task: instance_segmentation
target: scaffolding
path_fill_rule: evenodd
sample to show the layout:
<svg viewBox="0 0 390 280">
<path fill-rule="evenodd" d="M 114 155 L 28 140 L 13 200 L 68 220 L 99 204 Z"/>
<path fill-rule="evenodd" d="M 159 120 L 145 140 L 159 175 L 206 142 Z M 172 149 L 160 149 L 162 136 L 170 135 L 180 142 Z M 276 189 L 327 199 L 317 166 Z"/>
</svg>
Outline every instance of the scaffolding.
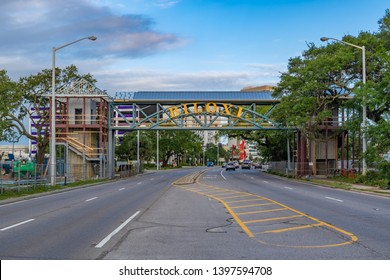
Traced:
<svg viewBox="0 0 390 280">
<path fill-rule="evenodd" d="M 76 178 L 74 180 L 90 178 L 98 178 L 107 177 L 108 126 L 108 106 L 109 98 L 105 91 L 99 89 L 84 79 L 80 79 L 67 84 L 56 91 L 56 137 L 57 141 L 56 146 L 62 146 L 63 153 L 60 152 L 60 156 L 56 162 L 63 162 L 65 167 L 72 165 L 82 166 L 83 170 L 81 173 L 84 178 Z M 71 173 L 67 167 L 56 174 L 65 177 Z"/>
</svg>

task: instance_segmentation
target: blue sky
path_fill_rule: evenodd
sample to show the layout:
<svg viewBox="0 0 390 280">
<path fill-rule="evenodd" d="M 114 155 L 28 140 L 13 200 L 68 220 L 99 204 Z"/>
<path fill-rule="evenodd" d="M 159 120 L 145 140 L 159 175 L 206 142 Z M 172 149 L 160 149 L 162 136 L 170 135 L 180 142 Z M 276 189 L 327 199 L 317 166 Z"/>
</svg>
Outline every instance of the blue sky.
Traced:
<svg viewBox="0 0 390 280">
<path fill-rule="evenodd" d="M 0 0 L 0 69 L 6 69 L 10 77 L 16 80 L 20 77 L 35 74 L 44 69 L 51 68 L 51 49 L 86 36 L 95 35 L 99 38 L 94 42 L 86 40 L 58 51 L 56 58 L 58 68 L 75 63 L 81 73 L 91 73 L 98 81 L 97 86 L 111 94 L 120 91 L 153 90 L 239 90 L 244 87 L 269 84 L 274 86 L 279 80 L 280 72 L 285 71 L 289 58 L 298 56 L 307 48 L 306 44 L 312 42 L 318 45 L 323 45 L 319 38 L 323 36 L 338 38 L 348 34 L 356 36 L 361 31 L 378 31 L 378 19 L 383 17 L 390 3 L 384 0 L 230 0 L 223 1 L 185 0 Z"/>
</svg>

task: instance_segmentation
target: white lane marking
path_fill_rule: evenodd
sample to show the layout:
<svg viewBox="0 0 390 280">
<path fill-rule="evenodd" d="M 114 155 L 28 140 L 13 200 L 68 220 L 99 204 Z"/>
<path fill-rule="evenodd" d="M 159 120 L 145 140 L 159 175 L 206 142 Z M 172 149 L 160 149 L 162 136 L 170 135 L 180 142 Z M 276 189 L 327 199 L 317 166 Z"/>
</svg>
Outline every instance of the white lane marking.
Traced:
<svg viewBox="0 0 390 280">
<path fill-rule="evenodd" d="M 214 176 L 204 176 L 201 178 L 206 179 L 215 179 L 218 177 Z"/>
<path fill-rule="evenodd" d="M 0 204 L 0 209 L 2 207 L 11 206 L 11 205 L 23 203 L 27 201 L 28 200 L 21 200 L 23 201 L 19 201 L 5 204 L 1 205 Z"/>
<path fill-rule="evenodd" d="M 141 212 L 139 211 L 138 211 L 135 213 L 130 217 L 123 223 L 107 236 L 99 243 L 94 247 L 96 248 L 100 248 L 104 246 L 111 238 L 123 228 L 131 221 Z"/>
<path fill-rule="evenodd" d="M 226 179 L 223 174 L 222 175 L 223 169 L 220 173 L 220 174 L 223 178 L 225 181 Z"/>
<path fill-rule="evenodd" d="M 288 187 L 283 187 L 286 189 L 290 190 L 294 190 L 294 188 Z"/>
<path fill-rule="evenodd" d="M 138 182 L 137 185 L 143 184 L 142 183 L 142 182 Z"/>
<path fill-rule="evenodd" d="M 0 229 L 0 231 L 5 231 L 12 228 L 28 223 L 35 220 L 36 219 L 31 219 L 24 221 L 10 226 Z"/>
<path fill-rule="evenodd" d="M 99 197 L 93 197 L 91 198 L 84 201 L 87 202 L 97 199 Z"/>
<path fill-rule="evenodd" d="M 120 188 L 119 191 L 125 190 L 125 188 Z"/>
<path fill-rule="evenodd" d="M 263 180 L 264 183 L 270 183 L 267 181 Z"/>
<path fill-rule="evenodd" d="M 330 197 L 324 197 L 327 199 L 336 201 L 341 202 L 343 202 L 343 200 L 338 199 Z"/>
</svg>

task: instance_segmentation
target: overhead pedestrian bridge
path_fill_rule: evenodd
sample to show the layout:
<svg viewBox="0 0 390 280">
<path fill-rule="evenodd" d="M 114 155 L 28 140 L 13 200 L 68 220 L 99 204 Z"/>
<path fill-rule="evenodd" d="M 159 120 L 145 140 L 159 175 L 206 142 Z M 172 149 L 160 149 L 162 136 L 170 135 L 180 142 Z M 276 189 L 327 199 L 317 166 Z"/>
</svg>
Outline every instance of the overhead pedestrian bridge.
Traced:
<svg viewBox="0 0 390 280">
<path fill-rule="evenodd" d="M 253 91 L 249 92 L 241 91 L 139 91 L 137 92 L 118 92 L 110 99 L 110 129 L 123 131 L 144 130 L 165 130 L 169 129 L 182 130 L 276 130 L 286 129 L 272 119 L 270 115 L 280 101 L 272 97 L 271 91 Z"/>
</svg>

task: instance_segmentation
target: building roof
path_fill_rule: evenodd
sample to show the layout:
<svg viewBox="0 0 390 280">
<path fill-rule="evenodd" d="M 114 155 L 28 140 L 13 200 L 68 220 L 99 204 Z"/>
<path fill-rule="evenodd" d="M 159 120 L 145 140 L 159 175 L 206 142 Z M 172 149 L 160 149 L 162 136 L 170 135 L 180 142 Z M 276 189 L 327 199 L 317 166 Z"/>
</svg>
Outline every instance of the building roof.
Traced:
<svg viewBox="0 0 390 280">
<path fill-rule="evenodd" d="M 249 92 L 237 91 L 139 91 L 137 92 L 117 92 L 113 98 L 114 100 L 119 102 L 121 101 L 143 103 L 173 103 L 184 102 L 182 103 L 191 102 L 231 102 L 244 104 L 259 103 L 266 104 L 277 103 L 280 101 L 272 97 L 272 92 L 268 91 L 253 91 Z"/>
</svg>

